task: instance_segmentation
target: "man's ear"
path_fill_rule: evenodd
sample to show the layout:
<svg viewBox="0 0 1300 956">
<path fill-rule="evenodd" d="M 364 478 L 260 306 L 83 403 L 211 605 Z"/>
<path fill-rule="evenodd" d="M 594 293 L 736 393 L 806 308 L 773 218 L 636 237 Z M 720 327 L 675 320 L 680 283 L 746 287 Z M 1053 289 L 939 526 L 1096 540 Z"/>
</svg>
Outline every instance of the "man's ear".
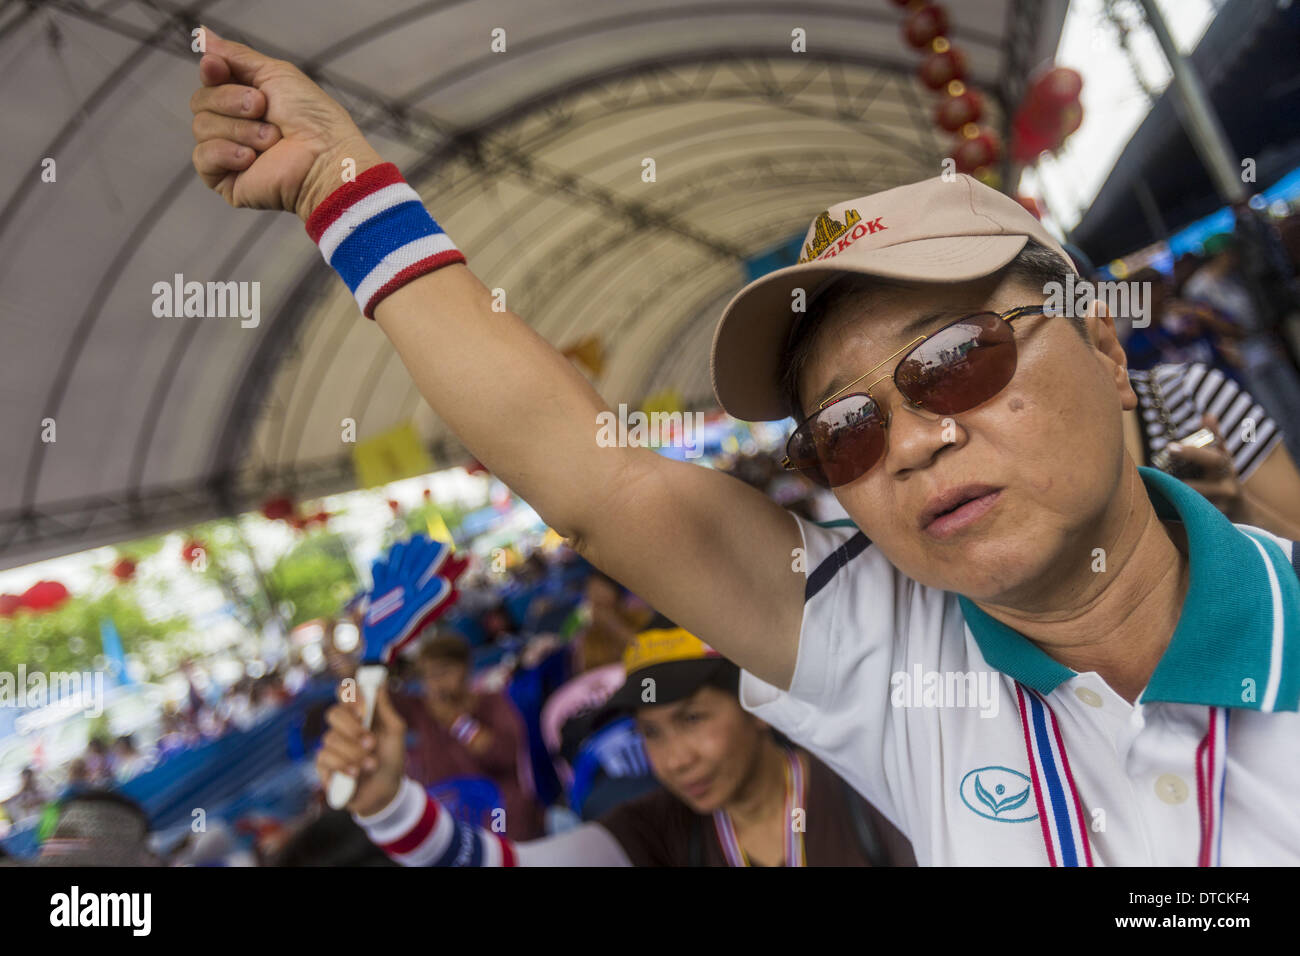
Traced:
<svg viewBox="0 0 1300 956">
<path fill-rule="evenodd" d="M 1094 298 L 1089 307 L 1086 322 L 1090 342 L 1101 355 L 1107 370 L 1114 383 L 1120 398 L 1121 407 L 1125 410 L 1136 409 L 1138 401 L 1128 376 L 1126 354 L 1118 338 L 1113 318 L 1104 302 Z"/>
</svg>

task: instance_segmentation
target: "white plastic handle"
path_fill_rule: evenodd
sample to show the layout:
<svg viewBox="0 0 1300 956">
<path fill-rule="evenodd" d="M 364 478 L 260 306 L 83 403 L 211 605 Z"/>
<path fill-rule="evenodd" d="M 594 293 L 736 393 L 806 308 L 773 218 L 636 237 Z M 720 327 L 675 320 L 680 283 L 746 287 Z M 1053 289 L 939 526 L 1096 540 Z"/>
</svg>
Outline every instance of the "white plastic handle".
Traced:
<svg viewBox="0 0 1300 956">
<path fill-rule="evenodd" d="M 372 724 L 378 691 L 386 679 L 387 669 L 384 665 L 363 665 L 358 668 L 356 678 L 357 686 L 364 707 L 363 726 L 368 730 Z M 357 783 L 356 778 L 336 771 L 331 777 L 327 790 L 327 802 L 332 809 L 344 809 L 355 794 Z"/>
</svg>

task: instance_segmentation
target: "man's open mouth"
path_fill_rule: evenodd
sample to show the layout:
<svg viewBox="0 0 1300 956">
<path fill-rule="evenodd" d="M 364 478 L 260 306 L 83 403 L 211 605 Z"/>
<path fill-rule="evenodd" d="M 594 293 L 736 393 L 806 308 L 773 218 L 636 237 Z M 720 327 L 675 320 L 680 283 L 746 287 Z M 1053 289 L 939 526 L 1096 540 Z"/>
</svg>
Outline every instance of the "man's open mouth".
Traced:
<svg viewBox="0 0 1300 956">
<path fill-rule="evenodd" d="M 932 537 L 945 538 L 975 523 L 994 506 L 1000 497 L 1001 489 L 988 485 L 968 484 L 944 491 L 932 497 L 919 519 L 920 529 Z"/>
</svg>

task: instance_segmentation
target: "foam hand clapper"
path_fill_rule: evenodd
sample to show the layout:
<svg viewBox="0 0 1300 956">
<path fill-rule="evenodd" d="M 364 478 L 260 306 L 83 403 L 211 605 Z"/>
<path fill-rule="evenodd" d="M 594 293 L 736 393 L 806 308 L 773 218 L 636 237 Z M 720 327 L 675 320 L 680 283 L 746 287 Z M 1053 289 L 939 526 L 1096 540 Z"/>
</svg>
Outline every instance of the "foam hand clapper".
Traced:
<svg viewBox="0 0 1300 956">
<path fill-rule="evenodd" d="M 387 667 L 404 646 L 454 603 L 457 596 L 455 582 L 467 564 L 465 559 L 452 556 L 451 545 L 418 535 L 394 546 L 372 566 L 373 583 L 363 623 L 363 658 L 357 673 L 357 682 L 364 706 L 363 726 L 369 728 L 373 719 L 376 695 L 386 677 Z M 346 806 L 355 792 L 356 780 L 337 772 L 331 778 L 327 796 L 329 805 L 337 809 Z"/>
</svg>

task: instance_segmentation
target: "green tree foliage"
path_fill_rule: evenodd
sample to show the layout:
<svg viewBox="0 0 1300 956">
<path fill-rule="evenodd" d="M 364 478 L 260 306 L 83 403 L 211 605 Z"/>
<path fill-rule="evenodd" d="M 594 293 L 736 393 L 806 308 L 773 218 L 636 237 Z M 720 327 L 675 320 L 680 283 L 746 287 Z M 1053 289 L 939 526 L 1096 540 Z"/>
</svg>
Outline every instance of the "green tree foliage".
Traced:
<svg viewBox="0 0 1300 956">
<path fill-rule="evenodd" d="M 114 587 L 99 595 L 73 595 L 56 609 L 39 613 L 20 610 L 12 617 L 0 619 L 0 670 L 14 672 L 20 663 L 31 669 L 46 671 L 84 671 L 93 669 L 94 658 L 102 653 L 100 622 L 110 617 L 117 626 L 125 653 L 139 652 L 147 643 L 157 640 L 173 641 L 187 629 L 187 622 L 182 616 L 153 621 L 144 614 L 131 586 Z"/>
<path fill-rule="evenodd" d="M 276 560 L 270 568 L 261 568 L 260 579 L 238 525 L 228 518 L 200 525 L 187 534 L 203 548 L 204 554 L 194 570 L 222 590 L 235 613 L 250 630 L 260 632 L 270 619 L 275 608 L 285 612 L 281 621 L 288 629 L 315 618 L 336 616 L 359 586 L 344 538 L 325 529 L 310 530 L 301 534 L 291 548 Z M 246 516 L 245 520 L 262 521 L 259 516 Z"/>
<path fill-rule="evenodd" d="M 267 573 L 266 580 L 272 599 L 280 606 L 288 605 L 291 610 L 286 624 L 292 628 L 314 619 L 338 616 L 349 598 L 357 591 L 359 584 L 344 541 L 340 535 L 325 531 L 307 532 Z"/>
</svg>

